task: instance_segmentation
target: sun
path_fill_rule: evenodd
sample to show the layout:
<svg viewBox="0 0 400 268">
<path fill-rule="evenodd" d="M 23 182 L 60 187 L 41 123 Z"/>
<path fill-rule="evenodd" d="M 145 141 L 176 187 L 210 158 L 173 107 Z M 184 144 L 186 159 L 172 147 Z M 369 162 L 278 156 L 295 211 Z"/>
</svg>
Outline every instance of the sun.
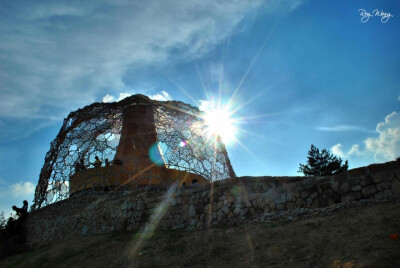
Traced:
<svg viewBox="0 0 400 268">
<path fill-rule="evenodd" d="M 204 103 L 202 109 L 204 111 L 204 115 L 202 117 L 205 123 L 206 128 L 206 132 L 208 136 L 217 136 L 221 137 L 222 141 L 227 145 L 231 144 L 236 141 L 236 137 L 238 129 L 236 125 L 236 120 L 232 117 L 232 113 L 228 105 L 226 106 L 214 105 L 208 102 L 205 106 Z"/>
</svg>

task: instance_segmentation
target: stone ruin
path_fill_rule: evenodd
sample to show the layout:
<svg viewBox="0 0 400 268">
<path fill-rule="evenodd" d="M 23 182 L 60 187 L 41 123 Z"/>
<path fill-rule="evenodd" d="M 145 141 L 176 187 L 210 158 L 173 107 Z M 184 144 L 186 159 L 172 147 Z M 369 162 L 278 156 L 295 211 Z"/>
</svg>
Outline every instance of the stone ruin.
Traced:
<svg viewBox="0 0 400 268">
<path fill-rule="evenodd" d="M 108 103 L 95 103 L 73 112 L 65 119 L 60 131 L 51 144 L 50 149 L 46 155 L 35 192 L 34 203 L 30 209 L 35 210 L 70 197 L 78 192 L 87 191 L 108 191 L 127 190 L 142 186 L 205 184 L 223 179 L 236 177 L 227 154 L 226 149 L 219 136 L 211 136 L 206 133 L 206 125 L 198 108 L 178 101 L 159 101 L 153 100 L 143 95 L 134 95 L 118 102 Z M 95 164 L 97 156 L 102 163 Z M 83 166 L 78 166 L 82 158 Z"/>
</svg>

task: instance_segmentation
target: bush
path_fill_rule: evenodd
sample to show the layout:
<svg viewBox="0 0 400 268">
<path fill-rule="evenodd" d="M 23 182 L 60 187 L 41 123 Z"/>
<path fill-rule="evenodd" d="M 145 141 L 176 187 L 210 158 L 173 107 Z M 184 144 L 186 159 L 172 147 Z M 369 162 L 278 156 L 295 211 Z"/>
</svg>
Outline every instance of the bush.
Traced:
<svg viewBox="0 0 400 268">
<path fill-rule="evenodd" d="M 342 159 L 335 156 L 325 149 L 320 152 L 318 148 L 311 144 L 311 148 L 308 152 L 308 157 L 307 164 L 300 164 L 299 171 L 297 172 L 302 172 L 306 176 L 322 176 L 338 174 L 348 170 L 348 161 L 346 160 L 342 166 Z"/>
<path fill-rule="evenodd" d="M 24 246 L 26 238 L 25 223 L 26 218 L 20 218 L 16 219 L 11 216 L 6 220 L 4 216 L 4 211 L 0 215 L 0 260 L 8 256 L 19 253 L 25 250 L 27 248 Z"/>
</svg>

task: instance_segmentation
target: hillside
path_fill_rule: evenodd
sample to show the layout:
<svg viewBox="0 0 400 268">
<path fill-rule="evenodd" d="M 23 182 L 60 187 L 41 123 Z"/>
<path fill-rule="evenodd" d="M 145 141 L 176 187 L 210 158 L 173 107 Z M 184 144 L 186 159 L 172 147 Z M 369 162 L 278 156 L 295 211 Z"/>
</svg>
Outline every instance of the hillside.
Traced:
<svg viewBox="0 0 400 268">
<path fill-rule="evenodd" d="M 269 220 L 260 223 L 252 222 L 237 226 L 220 226 L 205 230 L 189 231 L 185 230 L 167 231 L 157 231 L 153 233 L 116 233 L 72 238 L 68 240 L 38 245 L 31 250 L 22 254 L 12 256 L 0 261 L 0 267 L 172 267 L 233 267 L 367 267 L 400 267 L 400 241 L 391 239 L 389 235 L 400 233 L 400 202 L 393 201 L 389 203 L 382 202 L 371 206 L 357 206 L 320 215 L 284 220 Z"/>
</svg>

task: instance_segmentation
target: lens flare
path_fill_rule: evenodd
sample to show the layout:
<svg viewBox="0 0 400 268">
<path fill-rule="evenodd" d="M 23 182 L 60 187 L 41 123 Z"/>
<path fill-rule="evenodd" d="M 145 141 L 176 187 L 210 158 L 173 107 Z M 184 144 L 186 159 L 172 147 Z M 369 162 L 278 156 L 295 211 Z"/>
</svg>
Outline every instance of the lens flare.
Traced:
<svg viewBox="0 0 400 268">
<path fill-rule="evenodd" d="M 187 145 L 187 141 L 186 140 L 182 140 L 179 145 L 181 147 L 185 147 Z"/>
<path fill-rule="evenodd" d="M 235 119 L 232 116 L 229 105 L 225 106 L 221 106 L 220 104 L 216 105 L 211 102 L 206 104 L 201 107 L 204 112 L 203 118 L 206 125 L 206 131 L 209 136 L 219 136 L 225 144 L 229 145 L 236 141 L 237 128 Z"/>
</svg>

